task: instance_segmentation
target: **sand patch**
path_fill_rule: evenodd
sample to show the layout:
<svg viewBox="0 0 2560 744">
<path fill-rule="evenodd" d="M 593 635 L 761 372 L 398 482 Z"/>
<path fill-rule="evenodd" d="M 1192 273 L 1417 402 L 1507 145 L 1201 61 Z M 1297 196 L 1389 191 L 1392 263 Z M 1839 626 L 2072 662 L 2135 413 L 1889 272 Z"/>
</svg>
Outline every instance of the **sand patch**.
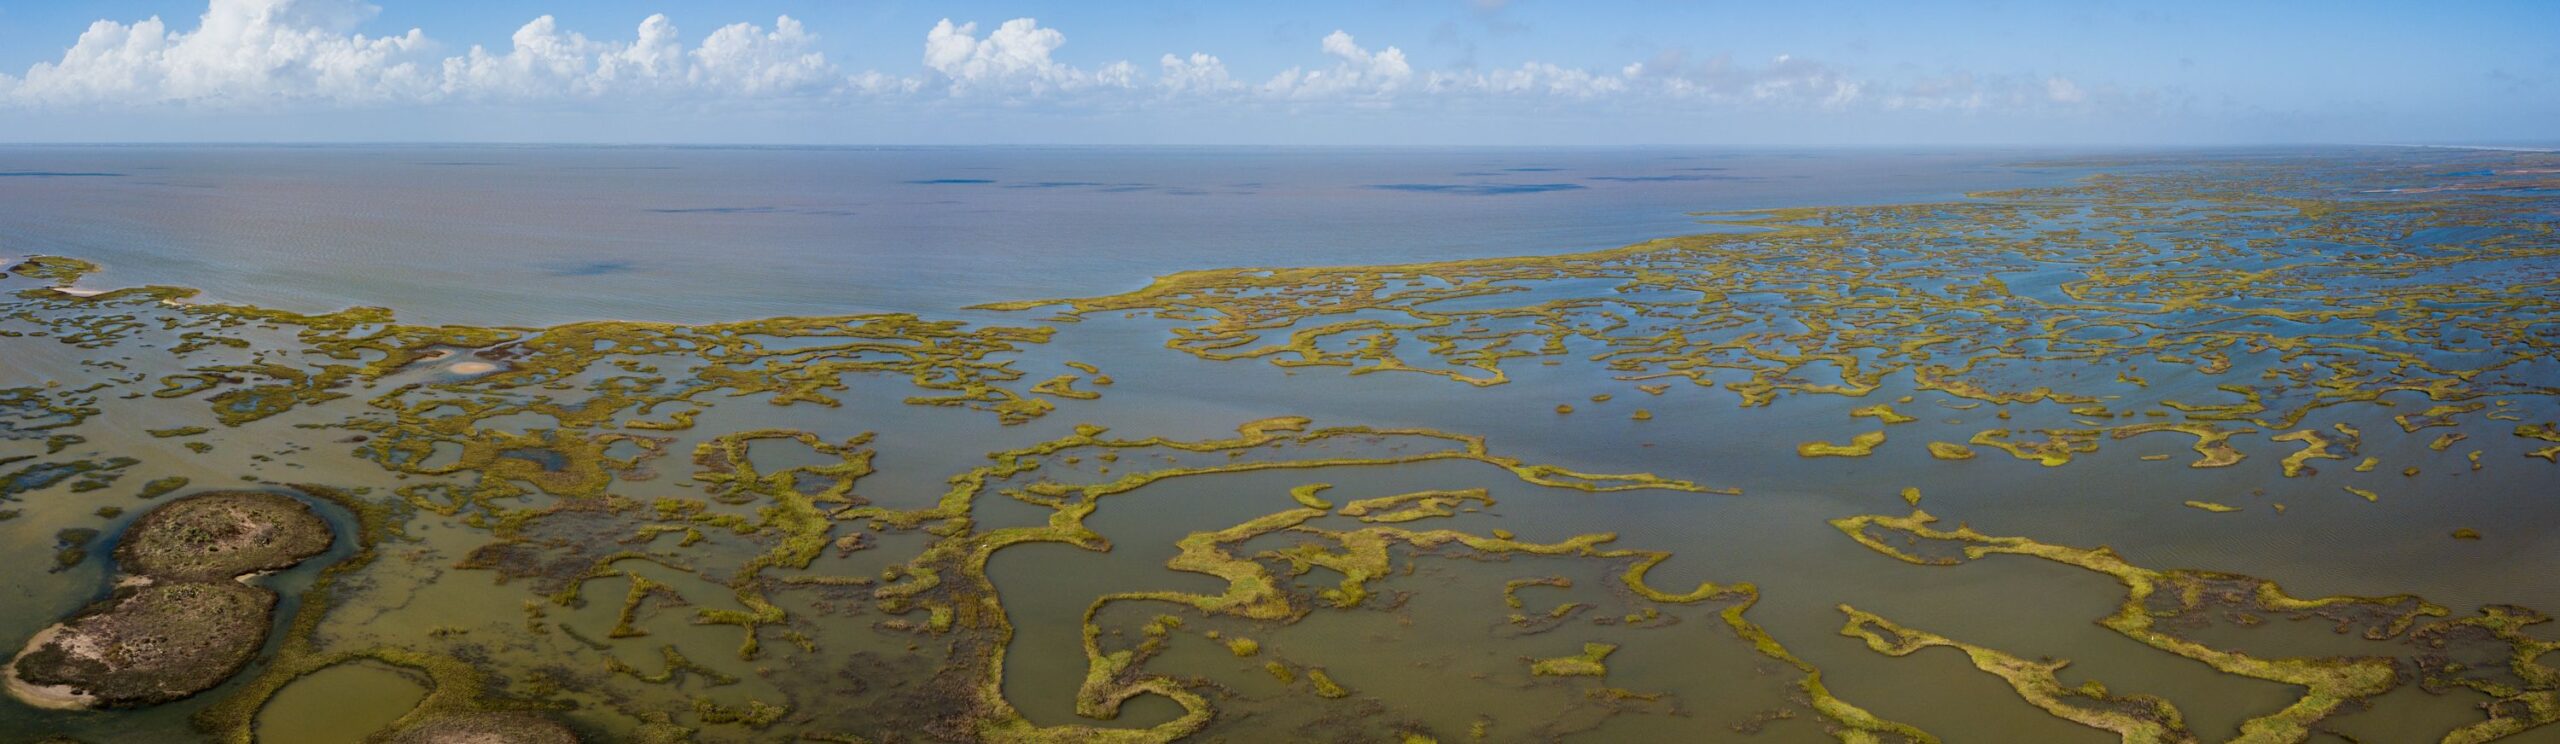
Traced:
<svg viewBox="0 0 2560 744">
<path fill-rule="evenodd" d="M 5 679 L 5 686 L 9 695 L 30 706 L 54 710 L 81 710 L 93 707 L 94 697 L 76 692 L 73 687 L 66 685 L 41 685 L 24 680 L 19 676 L 13 659 L 5 668 L 0 668 L 0 679 Z M 42 647 L 60 634 L 65 627 L 57 623 L 37 633 L 21 652 L 21 657 Z"/>
</svg>

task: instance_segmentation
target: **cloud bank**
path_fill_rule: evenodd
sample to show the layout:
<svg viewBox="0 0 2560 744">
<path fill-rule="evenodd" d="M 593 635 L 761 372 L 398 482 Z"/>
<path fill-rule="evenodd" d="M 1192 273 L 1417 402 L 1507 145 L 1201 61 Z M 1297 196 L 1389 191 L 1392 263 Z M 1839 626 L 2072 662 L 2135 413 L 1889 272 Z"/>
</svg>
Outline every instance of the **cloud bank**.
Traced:
<svg viewBox="0 0 2560 744">
<path fill-rule="evenodd" d="M 0 74 L 0 110 L 170 109 L 257 110 L 571 102 L 760 102 L 821 107 L 885 101 L 925 105 L 1045 103 L 1062 107 L 1175 105 L 1395 107 L 1620 102 L 1754 109 L 1911 111 L 2066 110 L 2108 105 L 2126 97 L 2107 87 L 2056 77 L 1959 76 L 1897 83 L 1870 79 L 1820 61 L 1786 56 L 1755 62 L 1672 53 L 1607 69 L 1585 69 L 1532 60 L 1494 69 L 1420 69 L 1398 46 L 1367 43 L 1340 29 L 1310 42 L 1309 61 L 1264 75 L 1238 73 L 1209 51 L 1165 51 L 1152 67 L 1121 60 L 1082 68 L 1057 57 L 1068 35 L 1028 17 L 993 25 L 944 19 L 923 32 L 918 67 L 905 71 L 843 70 L 818 50 L 818 34 L 787 15 L 764 24 L 734 22 L 689 41 L 675 21 L 661 14 L 643 18 L 626 38 L 591 38 L 540 15 L 518 29 L 503 48 L 449 48 L 418 28 L 383 37 L 354 31 L 379 9 L 349 0 L 213 0 L 192 28 L 179 29 L 160 19 L 94 22 L 58 60 L 35 64 L 20 75 Z"/>
</svg>

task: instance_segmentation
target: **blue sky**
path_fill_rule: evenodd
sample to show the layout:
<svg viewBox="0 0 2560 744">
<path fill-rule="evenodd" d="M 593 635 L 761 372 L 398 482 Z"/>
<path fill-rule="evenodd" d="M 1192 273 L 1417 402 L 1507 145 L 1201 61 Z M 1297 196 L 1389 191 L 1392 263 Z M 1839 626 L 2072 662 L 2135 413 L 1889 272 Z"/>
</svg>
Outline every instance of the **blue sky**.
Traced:
<svg viewBox="0 0 2560 744">
<path fill-rule="evenodd" d="M 0 0 L 0 141 L 183 141 L 232 140 L 638 142 L 1378 144 L 2154 144 L 2312 142 L 2548 143 L 2560 139 L 2560 2 L 1635 2 L 1519 0 L 1340 0 L 1288 3 L 1114 2 L 427 2 L 420 0 L 113 0 L 73 4 Z"/>
</svg>

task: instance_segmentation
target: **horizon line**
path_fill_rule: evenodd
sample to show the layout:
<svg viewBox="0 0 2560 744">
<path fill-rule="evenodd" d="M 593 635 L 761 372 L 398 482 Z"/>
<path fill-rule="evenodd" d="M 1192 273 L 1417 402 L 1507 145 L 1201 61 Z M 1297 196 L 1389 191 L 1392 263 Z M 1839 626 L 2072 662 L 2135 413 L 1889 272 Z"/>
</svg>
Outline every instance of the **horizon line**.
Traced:
<svg viewBox="0 0 2560 744">
<path fill-rule="evenodd" d="M 1383 149 L 1414 150 L 1581 149 L 1591 150 L 1696 149 L 1776 150 L 1787 149 L 2066 150 L 2168 150 L 2381 148 L 2448 149 L 2519 152 L 2560 152 L 2560 139 L 2549 144 L 2247 141 L 2169 143 L 2107 142 L 2085 143 L 1883 143 L 1861 142 L 1745 143 L 1659 143 L 1423 144 L 1401 143 L 1152 143 L 1130 142 L 1016 142 L 948 143 L 887 142 L 859 143 L 790 142 L 503 140 L 121 140 L 105 141 L 35 140 L 27 141 L 0 141 L 0 147 L 139 147 L 162 146 L 221 147 L 501 147 L 731 149 L 1189 149 Z"/>
</svg>

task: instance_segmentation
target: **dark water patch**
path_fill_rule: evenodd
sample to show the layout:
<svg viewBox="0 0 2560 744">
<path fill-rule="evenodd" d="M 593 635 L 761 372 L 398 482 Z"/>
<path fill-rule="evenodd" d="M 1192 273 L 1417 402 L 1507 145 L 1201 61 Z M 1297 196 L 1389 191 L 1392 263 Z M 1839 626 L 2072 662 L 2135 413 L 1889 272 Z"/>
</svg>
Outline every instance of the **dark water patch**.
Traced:
<svg viewBox="0 0 2560 744">
<path fill-rule="evenodd" d="M 922 179 L 905 181 L 904 183 L 916 185 L 979 185 L 996 183 L 993 179 L 966 178 L 936 178 L 934 179 Z"/>
<path fill-rule="evenodd" d="M 566 470 L 569 465 L 568 456 L 555 450 L 532 448 L 514 448 L 505 450 L 500 453 L 501 457 L 532 462 L 547 472 L 560 472 Z"/>
<path fill-rule="evenodd" d="M 704 207 L 682 208 L 650 208 L 643 211 L 664 214 L 768 214 L 780 211 L 778 207 L 766 206 L 754 206 L 750 207 Z"/>
<path fill-rule="evenodd" d="M 558 277 L 570 277 L 597 276 L 629 272 L 636 268 L 635 262 L 624 260 L 598 260 L 568 264 L 556 264 L 544 269 L 546 275 Z"/>
<path fill-rule="evenodd" d="M 508 163 L 492 161 L 420 161 L 416 165 L 443 167 L 495 167 L 509 165 Z"/>
<path fill-rule="evenodd" d="M 1751 177 L 1701 174 L 1672 174 L 1668 175 L 1622 176 L 1589 176 L 1584 180 L 1610 182 L 1677 182 L 1758 180 Z"/>
<path fill-rule="evenodd" d="M 1579 184 L 1566 183 L 1508 184 L 1449 184 L 1427 183 L 1370 184 L 1368 188 L 1384 190 L 1424 193 L 1440 193 L 1464 195 L 1503 195 L 1575 190 L 1587 188 Z"/>
<path fill-rule="evenodd" d="M 1554 172 L 1564 170 L 1564 169 L 1556 167 L 1516 167 L 1503 169 L 1509 172 Z"/>
<path fill-rule="evenodd" d="M 778 214 L 843 217 L 855 216 L 858 212 L 845 209 L 819 208 L 802 208 L 771 206 L 734 206 L 730 207 L 699 207 L 647 208 L 642 211 L 658 214 L 774 215 Z"/>
<path fill-rule="evenodd" d="M 1182 187 L 1171 187 L 1153 183 L 1134 182 L 1062 181 L 1039 181 L 1003 184 L 1002 189 L 1075 189 L 1088 190 L 1094 193 L 1130 193 L 1151 192 L 1176 195 L 1196 195 L 1212 193 L 1201 189 Z M 937 179 L 934 183 L 996 183 L 991 180 L 967 179 Z M 1234 188 L 1253 188 L 1247 186 Z"/>
<path fill-rule="evenodd" d="M 71 487 L 76 492 L 103 488 L 121 476 L 123 470 L 140 461 L 128 457 L 117 457 L 104 460 L 81 460 L 62 462 L 38 462 L 0 476 L 0 500 L 12 500 L 19 495 L 52 487 L 75 478 L 84 479 Z"/>
<path fill-rule="evenodd" d="M 2018 179 L 1874 182 L 1846 179 L 1800 197 L 1778 186 L 1695 198 L 1707 189 L 1631 188 L 1608 204 L 1581 203 L 1577 197 L 1358 199 L 1366 184 L 1572 181 L 1594 190 L 1612 190 L 1581 176 L 1671 172 L 1652 156 L 1606 151 L 1520 152 L 1565 163 L 1563 174 L 1455 177 L 1450 171 L 1499 169 L 1512 153 L 1143 148 L 865 150 L 853 148 L 245 148 L 157 147 L 87 150 L 75 161 L 49 149 L 15 153 L 0 170 L 120 172 L 123 178 L 0 183 L 85 187 L 13 195 L 0 211 L 0 243 L 96 246 L 133 283 L 201 285 L 216 295 L 254 302 L 310 293 L 311 307 L 382 304 L 425 322 L 538 325 L 607 316 L 640 319 L 737 319 L 739 302 L 793 314 L 824 314 L 841 308 L 847 280 L 885 305 L 932 308 L 1086 292 L 1093 286 L 1143 280 L 1164 266 L 1192 267 L 1200 245 L 1218 242 L 1223 263 L 1360 263 L 1389 253 L 1397 260 L 1550 252 L 1559 245 L 1600 248 L 1691 230 L 1681 212 L 1700 207 L 1793 204 L 1909 187 L 1934 198 L 2019 185 Z M 939 263 L 913 253 L 922 244 L 1037 263 L 1042 269 L 964 282 L 914 281 Z M 540 269 L 600 257 L 636 259 L 644 270 L 612 278 L 621 290 L 572 300 L 532 284 L 561 281 Z M 252 265 L 288 255 L 329 280 L 283 286 L 235 272 L 192 272 L 182 265 Z M 757 206 L 858 208 L 860 216 L 655 214 L 642 209 Z M 1018 191 L 1003 187 L 1045 180 L 1202 187 L 1207 195 L 1174 195 L 1155 190 Z M 454 275 L 432 267 L 457 260 L 524 268 L 482 276 L 468 292 L 433 285 Z M 713 244 L 738 245 L 739 255 L 700 266 L 717 281 L 661 271 Z M 1053 210 L 1041 220 L 985 220 L 963 210 L 990 200 L 1007 209 Z M 1015 198 L 1040 194 L 1104 200 L 1130 214 L 1102 214 L 1079 203 L 1024 203 Z M 1135 251 L 1129 261 L 1090 261 L 1069 245 Z M 511 161 L 515 168 L 422 167 L 420 161 Z M 915 187 L 906 179 L 983 178 L 992 184 Z M 162 199 L 183 201 L 139 219 L 123 210 Z M 293 199 L 273 198 L 280 179 L 309 185 Z M 470 214 L 478 226 L 466 232 L 444 229 L 454 214 Z M 417 179 L 380 179 L 383 164 L 409 168 Z M 1895 160 L 1923 172 L 1940 173 L 1948 164 Z M 1745 160 L 1734 173 L 1784 174 Z M 1262 183 L 1255 194 L 1230 196 L 1229 185 Z M 240 217 L 210 222 L 178 218 L 212 212 Z M 88 187 L 137 189 L 95 199 Z M 156 259 L 171 251 L 190 255 L 185 262 Z M 142 186 L 163 176 L 180 187 Z"/>
<path fill-rule="evenodd" d="M 71 178 L 94 177 L 124 177 L 125 173 L 103 172 L 40 171 L 15 171 L 13 172 L 0 172 L 0 178 Z"/>
</svg>

